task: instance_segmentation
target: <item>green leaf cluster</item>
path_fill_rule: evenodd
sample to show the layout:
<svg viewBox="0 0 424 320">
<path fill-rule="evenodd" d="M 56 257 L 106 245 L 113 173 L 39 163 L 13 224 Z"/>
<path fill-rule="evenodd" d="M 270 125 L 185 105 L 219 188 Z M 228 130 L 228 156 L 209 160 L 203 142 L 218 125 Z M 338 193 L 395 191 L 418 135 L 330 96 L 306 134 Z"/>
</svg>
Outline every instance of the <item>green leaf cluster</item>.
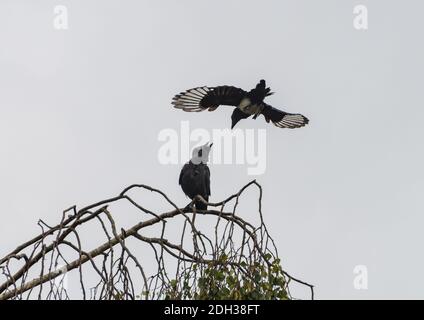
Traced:
<svg viewBox="0 0 424 320">
<path fill-rule="evenodd" d="M 279 259 L 272 260 L 272 255 L 266 255 L 262 263 L 256 262 L 249 264 L 245 262 L 235 263 L 229 261 L 227 256 L 223 254 L 215 261 L 200 268 L 196 265 L 193 266 L 196 273 L 195 281 L 192 281 L 193 273 L 189 278 L 188 274 L 179 282 L 176 280 L 171 280 L 165 294 L 165 299 L 226 300 L 285 300 L 289 298 L 286 279 L 282 270 Z"/>
</svg>

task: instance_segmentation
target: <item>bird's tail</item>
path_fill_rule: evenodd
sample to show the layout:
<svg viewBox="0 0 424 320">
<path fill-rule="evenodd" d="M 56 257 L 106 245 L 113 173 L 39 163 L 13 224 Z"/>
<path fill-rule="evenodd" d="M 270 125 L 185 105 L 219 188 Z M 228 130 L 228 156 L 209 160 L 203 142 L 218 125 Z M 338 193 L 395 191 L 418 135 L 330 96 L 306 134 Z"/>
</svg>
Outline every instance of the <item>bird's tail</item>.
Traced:
<svg viewBox="0 0 424 320">
<path fill-rule="evenodd" d="M 266 83 L 265 80 L 262 79 L 256 86 L 253 90 L 261 99 L 262 100 L 267 96 L 269 96 L 273 94 L 271 91 L 270 87 L 266 87 Z"/>
<path fill-rule="evenodd" d="M 195 200 L 195 205 L 197 210 L 207 210 L 207 205 L 201 201 L 197 200 L 196 202 Z M 206 202 L 210 201 L 208 199 L 208 197 L 205 198 Z"/>
<path fill-rule="evenodd" d="M 199 210 L 207 210 L 207 205 L 199 201 L 196 201 L 195 206 L 196 204 L 196 209 Z"/>
</svg>

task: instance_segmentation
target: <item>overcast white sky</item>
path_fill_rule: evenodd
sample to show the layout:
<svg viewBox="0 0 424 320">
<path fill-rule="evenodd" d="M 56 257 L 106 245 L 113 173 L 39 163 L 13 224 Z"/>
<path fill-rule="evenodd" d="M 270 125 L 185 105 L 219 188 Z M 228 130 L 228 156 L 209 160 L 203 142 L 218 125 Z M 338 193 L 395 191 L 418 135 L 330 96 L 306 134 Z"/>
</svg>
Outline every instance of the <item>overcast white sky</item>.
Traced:
<svg viewBox="0 0 424 320">
<path fill-rule="evenodd" d="M 2 0 L 0 4 L 0 218 L 0 257 L 39 231 L 35 224 L 40 217 L 53 224 L 59 221 L 62 210 L 74 204 L 81 206 L 118 194 L 129 183 L 145 183 L 161 189 L 182 207 L 188 203 L 178 185 L 179 165 L 163 165 L 158 162 L 159 132 L 167 128 L 179 130 L 182 121 L 188 120 L 191 128 L 220 129 L 230 127 L 230 107 L 192 115 L 172 108 L 170 102 L 174 94 L 195 86 L 235 85 L 249 90 L 263 77 L 276 93 L 268 99 L 269 103 L 290 112 L 301 112 L 310 119 L 310 126 L 295 130 L 284 130 L 265 123 L 262 119 L 241 121 L 238 128 L 267 129 L 267 165 L 265 173 L 257 177 L 247 176 L 247 165 L 211 165 L 212 201 L 220 201 L 255 177 L 264 187 L 264 215 L 277 244 L 284 268 L 297 277 L 316 285 L 316 297 L 321 299 L 424 298 L 424 259 L 422 253 L 424 216 L 422 197 L 424 188 L 423 101 L 424 47 L 422 41 L 424 4 L 420 1 L 355 1 L 349 0 L 233 1 L 108 1 L 104 0 L 42 1 Z M 369 29 L 361 32 L 353 28 L 353 7 L 359 4 L 367 5 L 369 13 Z M 68 8 L 69 30 L 53 29 L 54 5 L 64 5 Z M 368 266 L 369 290 L 355 290 L 353 269 L 357 265 Z"/>
</svg>

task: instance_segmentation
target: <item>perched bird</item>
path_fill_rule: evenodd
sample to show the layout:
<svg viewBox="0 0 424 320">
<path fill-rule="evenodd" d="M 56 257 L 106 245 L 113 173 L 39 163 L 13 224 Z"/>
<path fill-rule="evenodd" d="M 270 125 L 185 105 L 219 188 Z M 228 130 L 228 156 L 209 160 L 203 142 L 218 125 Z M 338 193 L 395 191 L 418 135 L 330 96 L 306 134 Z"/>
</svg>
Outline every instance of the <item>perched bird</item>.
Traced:
<svg viewBox="0 0 424 320">
<path fill-rule="evenodd" d="M 193 149 L 191 160 L 183 166 L 179 178 L 179 184 L 186 195 L 191 199 L 195 198 L 198 195 L 202 196 L 207 202 L 210 195 L 210 171 L 207 165 L 210 151 L 213 144 L 206 143 L 206 144 Z M 207 206 L 199 200 L 195 202 L 196 209 L 201 210 L 206 210 Z"/>
<path fill-rule="evenodd" d="M 257 119 L 258 115 L 262 114 L 267 122 L 271 121 L 276 126 L 282 128 L 298 128 L 307 124 L 309 120 L 301 114 L 292 114 L 277 109 L 267 104 L 262 100 L 273 93 L 266 86 L 265 80 L 260 80 L 256 87 L 248 92 L 233 86 L 226 86 L 208 87 L 206 86 L 190 89 L 175 96 L 172 102 L 175 108 L 181 109 L 188 112 L 198 112 L 206 110 L 213 111 L 221 105 L 236 106 L 231 116 L 232 122 L 231 129 L 241 120 L 253 115 L 253 119 Z"/>
</svg>

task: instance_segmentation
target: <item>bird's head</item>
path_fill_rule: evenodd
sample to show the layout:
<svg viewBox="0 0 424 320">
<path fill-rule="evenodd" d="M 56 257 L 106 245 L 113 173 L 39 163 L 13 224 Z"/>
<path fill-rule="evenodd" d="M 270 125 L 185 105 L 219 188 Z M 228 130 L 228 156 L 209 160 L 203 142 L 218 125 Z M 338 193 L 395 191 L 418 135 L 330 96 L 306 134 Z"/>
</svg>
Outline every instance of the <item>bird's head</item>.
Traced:
<svg viewBox="0 0 424 320">
<path fill-rule="evenodd" d="M 199 146 L 193 149 L 191 162 L 195 164 L 198 164 L 202 163 L 206 164 L 207 163 L 209 158 L 209 154 L 211 150 L 213 143 L 211 143 L 207 142 L 206 144 Z"/>
<path fill-rule="evenodd" d="M 232 121 L 231 125 L 231 129 L 233 129 L 237 123 L 238 122 L 242 119 L 238 117 L 236 113 L 235 115 L 234 112 L 231 117 L 231 121 Z"/>
</svg>

